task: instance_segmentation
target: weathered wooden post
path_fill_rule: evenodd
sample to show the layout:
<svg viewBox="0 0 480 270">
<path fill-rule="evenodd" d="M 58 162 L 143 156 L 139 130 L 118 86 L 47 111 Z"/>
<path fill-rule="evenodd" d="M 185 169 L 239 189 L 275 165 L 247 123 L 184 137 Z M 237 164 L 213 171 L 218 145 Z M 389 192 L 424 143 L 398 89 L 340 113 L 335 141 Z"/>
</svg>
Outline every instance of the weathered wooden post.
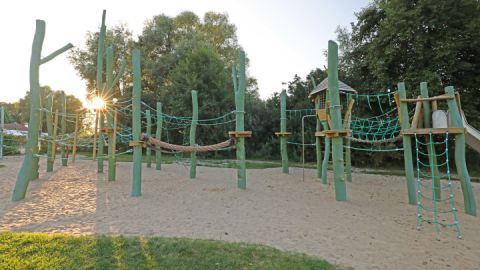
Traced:
<svg viewBox="0 0 480 270">
<path fill-rule="evenodd" d="M 52 110 L 53 102 L 53 95 L 50 95 L 46 97 L 46 107 L 46 118 L 48 137 L 49 138 L 47 146 L 47 166 L 46 171 L 48 172 L 52 172 L 53 170 L 53 160 L 52 156 L 53 142 L 53 114 Z"/>
<path fill-rule="evenodd" d="M 66 97 L 64 91 L 60 91 L 60 110 L 62 114 L 61 115 L 61 124 L 60 122 L 61 130 L 61 136 L 63 143 L 60 148 L 61 156 L 61 160 L 62 166 L 67 166 L 66 150 L 65 148 L 67 147 L 68 143 L 65 136 L 66 134 Z"/>
<path fill-rule="evenodd" d="M 114 151 L 115 145 L 113 145 L 114 138 L 113 137 L 113 119 L 114 117 L 110 106 L 108 106 L 106 111 L 107 113 L 107 123 L 108 129 L 107 127 L 108 141 L 108 151 L 107 149 L 108 157 L 108 181 L 115 181 L 116 175 L 115 153 Z M 111 87 L 113 82 L 113 47 L 109 46 L 106 50 L 106 83 L 105 96 L 107 99 L 106 103 L 110 104 L 113 96 L 113 87 Z"/>
<path fill-rule="evenodd" d="M 36 29 L 32 46 L 32 51 L 30 63 L 30 113 L 28 137 L 25 152 L 25 156 L 16 181 L 12 196 L 12 201 L 17 201 L 24 198 L 28 187 L 29 181 L 33 179 L 37 172 L 35 171 L 38 166 L 39 159 L 37 155 L 38 153 L 38 146 L 40 119 L 39 120 L 40 100 L 39 71 L 40 65 L 46 63 L 67 50 L 73 47 L 73 44 L 68 44 L 47 56 L 41 59 L 41 54 L 45 33 L 45 22 L 41 20 L 36 20 Z"/>
<path fill-rule="evenodd" d="M 409 204 L 416 204 L 416 192 L 414 175 L 412 154 L 411 137 L 408 135 L 403 135 L 404 161 L 406 177 Z M 403 81 L 398 84 L 398 89 L 399 99 L 395 102 L 398 102 L 400 106 L 400 117 L 402 131 L 410 128 L 410 123 L 407 104 L 406 102 L 400 102 L 400 99 L 406 99 L 406 94 L 405 85 Z"/>
<path fill-rule="evenodd" d="M 106 28 L 105 24 L 106 10 L 103 10 L 102 15 L 102 22 L 98 40 L 97 59 L 96 82 L 97 89 L 98 95 L 104 98 L 104 91 L 103 74 L 104 62 L 103 62 L 105 50 L 105 38 Z M 105 119 L 102 110 L 97 111 L 99 120 L 98 127 L 100 131 L 98 135 L 97 160 L 97 173 L 103 173 L 104 147 L 104 134 L 103 132 Z"/>
<path fill-rule="evenodd" d="M 151 114 L 150 110 L 146 110 L 146 120 L 147 124 L 146 129 L 146 133 L 150 138 L 151 134 L 151 127 L 152 123 Z M 146 154 L 147 168 L 151 168 L 152 159 L 151 154 L 151 148 L 147 147 L 146 150 Z"/>
<path fill-rule="evenodd" d="M 132 193 L 133 197 L 141 196 L 141 180 L 142 158 L 142 142 L 140 141 L 141 131 L 141 59 L 140 50 L 136 48 L 132 50 L 133 79 L 132 107 L 133 112 L 132 121 L 132 125 L 133 141 L 129 144 L 134 147 L 133 158 L 133 170 Z"/>
<path fill-rule="evenodd" d="M 3 151 L 4 137 L 3 132 L 4 134 L 4 106 L 0 107 L 0 142 L 0 158 L 3 159 Z"/>
<path fill-rule="evenodd" d="M 190 146 L 195 146 L 196 142 L 196 130 L 198 119 L 198 100 L 197 93 L 196 89 L 191 91 L 192 99 L 192 120 L 190 128 Z M 191 152 L 191 159 L 190 174 L 190 178 L 192 179 L 196 178 L 196 169 L 197 161 L 196 152 Z"/>
<path fill-rule="evenodd" d="M 352 182 L 352 178 L 351 159 L 351 140 L 349 136 L 348 136 L 344 139 L 346 140 L 345 157 L 345 169 L 346 179 L 348 182 Z M 346 115 L 345 120 L 346 121 L 344 124 L 344 129 L 349 130 L 350 130 L 350 123 L 349 116 Z M 351 95 L 347 95 L 347 97 L 346 104 L 350 104 L 350 102 L 352 99 Z M 347 115 L 349 113 L 349 109 L 345 110 Z"/>
<path fill-rule="evenodd" d="M 95 110 L 95 114 L 94 133 L 93 144 L 92 157 L 92 161 L 95 161 L 96 159 L 96 155 L 98 132 L 98 112 L 99 111 Z"/>
<path fill-rule="evenodd" d="M 316 156 L 316 171 L 317 177 L 319 180 L 322 176 L 322 162 L 321 141 L 321 137 L 316 136 L 315 138 Z M 318 94 L 315 98 L 315 107 L 316 111 L 320 109 L 320 97 Z M 322 131 L 321 130 L 322 125 L 320 120 L 320 118 L 319 120 L 317 116 L 316 123 L 316 132 Z"/>
<path fill-rule="evenodd" d="M 51 155 L 52 161 L 52 167 L 54 163 L 56 158 L 57 139 L 58 128 L 58 124 L 59 114 L 58 109 L 56 109 L 55 112 L 53 128 L 52 147 L 52 157 Z"/>
<path fill-rule="evenodd" d="M 285 89 L 283 89 L 280 96 L 281 117 L 280 120 L 280 145 L 282 164 L 282 172 L 286 174 L 290 173 L 289 172 L 288 150 L 287 147 L 287 136 L 286 126 L 287 122 L 286 109 L 286 98 L 287 94 Z"/>
<path fill-rule="evenodd" d="M 339 92 L 338 77 L 338 45 L 333 41 L 329 41 L 328 46 L 328 88 L 330 96 L 331 106 L 329 111 L 332 122 L 332 130 L 337 131 L 343 130 Z M 346 190 L 346 185 L 344 177 L 343 145 L 343 137 L 339 136 L 334 136 L 332 139 L 332 155 L 334 175 L 334 180 L 336 199 L 338 201 L 344 201 L 347 199 Z"/>
<path fill-rule="evenodd" d="M 161 140 L 162 130 L 163 119 L 162 110 L 162 104 L 159 102 L 157 102 L 156 105 L 156 139 Z M 156 162 L 156 170 L 161 170 L 161 152 L 160 150 L 156 150 L 155 152 Z"/>
<path fill-rule="evenodd" d="M 77 111 L 75 118 L 75 123 L 74 140 L 72 150 L 72 163 L 75 163 L 76 157 L 76 153 L 78 141 L 79 123 L 79 114 Z"/>
<path fill-rule="evenodd" d="M 325 136 L 325 144 L 324 155 L 322 165 L 322 182 L 323 184 L 327 184 L 328 183 L 327 176 L 328 168 L 331 152 L 331 141 L 329 137 Z M 329 130 L 328 123 L 324 121 L 322 124 L 324 130 Z"/>
<path fill-rule="evenodd" d="M 460 179 L 462 191 L 464 196 L 465 213 L 470 214 L 468 215 L 476 216 L 476 203 L 475 194 L 472 188 L 471 182 L 465 159 L 465 133 L 460 133 L 455 135 L 455 162 L 458 174 Z M 461 114 L 457 104 L 455 98 L 447 100 L 448 106 L 451 117 L 452 123 L 452 128 L 464 128 L 464 126 Z M 444 89 L 447 96 L 455 97 L 455 95 L 453 86 L 449 86 Z"/>
<path fill-rule="evenodd" d="M 246 189 L 246 164 L 245 141 L 245 136 L 241 133 L 245 133 L 244 126 L 244 117 L 245 113 L 244 108 L 244 102 L 246 86 L 245 54 L 245 51 L 240 51 L 239 64 L 238 83 L 234 83 L 235 93 L 236 115 L 236 130 L 235 134 L 236 138 L 236 151 L 238 167 L 237 176 L 237 184 L 238 188 L 242 189 Z M 234 76 L 234 82 L 237 78 L 237 75 Z"/>
<path fill-rule="evenodd" d="M 437 164 L 436 152 L 434 147 L 427 147 L 428 156 L 429 160 L 429 164 L 433 164 L 434 174 L 434 191 L 435 197 L 436 201 L 441 199 L 441 192 L 440 173 Z M 431 105 L 428 100 L 422 101 L 423 115 L 423 128 L 432 128 L 432 114 Z M 421 82 L 420 84 L 421 98 L 428 98 L 429 96 L 427 84 L 426 82 Z M 428 142 L 429 139 L 426 137 Z"/>
</svg>

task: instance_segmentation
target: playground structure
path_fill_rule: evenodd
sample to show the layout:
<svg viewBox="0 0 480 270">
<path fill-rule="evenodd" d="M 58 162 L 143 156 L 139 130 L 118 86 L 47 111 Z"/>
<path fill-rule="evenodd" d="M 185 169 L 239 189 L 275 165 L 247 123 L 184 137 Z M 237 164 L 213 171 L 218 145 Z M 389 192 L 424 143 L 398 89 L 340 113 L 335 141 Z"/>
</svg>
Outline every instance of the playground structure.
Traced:
<svg viewBox="0 0 480 270">
<path fill-rule="evenodd" d="M 429 97 L 425 82 L 421 86 L 422 96 L 414 99 L 407 99 L 404 83 L 398 83 L 398 92 L 373 95 L 362 95 L 338 81 L 338 46 L 331 40 L 328 51 L 328 78 L 319 84 L 309 97 L 315 102 L 315 109 L 306 109 L 304 117 L 317 117 L 315 138 L 318 176 L 326 185 L 331 146 L 336 201 L 347 201 L 346 181 L 351 181 L 351 150 L 361 150 L 350 145 L 352 141 L 367 144 L 380 144 L 403 140 L 403 148 L 383 149 L 387 151 L 404 151 L 405 168 L 409 203 L 417 205 L 418 228 L 425 219 L 422 212 L 433 211 L 433 222 L 437 228 L 442 225 L 455 227 L 460 238 L 460 233 L 452 190 L 451 173 L 448 161 L 448 138 L 452 133 L 455 137 L 455 161 L 463 192 L 466 214 L 476 215 L 475 199 L 465 162 L 465 142 L 478 148 L 480 133 L 467 124 L 461 108 L 459 94 L 454 92 L 453 87 L 446 87 L 446 95 Z M 174 116 L 163 113 L 161 102 L 156 103 L 156 109 L 148 107 L 144 114 L 147 122 L 146 132 L 142 135 L 142 105 L 149 106 L 141 102 L 141 55 L 138 49 L 132 50 L 133 86 L 131 99 L 113 101 L 114 89 L 125 70 L 127 60 L 123 59 L 120 69 L 114 77 L 113 66 L 113 48 L 104 48 L 106 28 L 105 23 L 106 12 L 104 10 L 98 44 L 97 73 L 97 95 L 106 102 L 104 108 L 98 108 L 95 113 L 95 129 L 93 141 L 93 160 L 97 160 L 97 173 L 103 173 L 104 158 L 108 156 L 108 181 L 115 181 L 116 169 L 116 156 L 123 153 L 117 153 L 117 141 L 126 142 L 131 149 L 124 153 L 133 153 L 132 197 L 141 196 L 142 148 L 146 147 L 147 167 L 151 167 L 151 149 L 155 151 L 156 169 L 161 171 L 161 153 L 167 149 L 171 153 L 190 152 L 190 178 L 196 178 L 197 152 L 214 151 L 229 149 L 235 146 L 238 166 L 237 183 L 238 189 L 246 189 L 246 170 L 245 139 L 251 136 L 251 131 L 244 131 L 244 99 L 246 87 L 245 52 L 240 53 L 238 67 L 233 66 L 232 71 L 236 110 L 216 118 L 208 119 L 198 119 L 198 102 L 197 91 L 192 90 L 192 117 Z M 39 160 L 38 144 L 41 119 L 45 114 L 48 130 L 47 171 L 53 171 L 57 145 L 61 141 L 60 151 L 62 166 L 68 166 L 68 153 L 66 147 L 66 121 L 75 117 L 75 130 L 73 138 L 72 157 L 74 162 L 77 147 L 80 143 L 78 138 L 79 114 L 71 115 L 66 113 L 65 93 L 61 94 L 60 111 L 52 112 L 53 96 L 48 96 L 42 109 L 39 82 L 39 66 L 72 47 L 68 44 L 44 58 L 40 58 L 45 26 L 44 21 L 38 21 L 33 45 L 30 75 L 31 93 L 31 104 L 28 140 L 25 157 L 12 196 L 13 201 L 24 199 L 30 180 L 38 178 Z M 235 131 L 228 131 L 229 139 L 212 145 L 198 146 L 195 139 L 197 126 L 234 123 L 226 118 L 235 115 Z M 287 137 L 292 134 L 286 129 L 286 91 L 281 92 L 281 126 L 279 132 L 283 172 L 288 173 Z M 354 103 L 364 97 L 369 105 L 372 98 L 377 99 L 383 114 L 367 118 L 351 116 Z M 190 127 L 188 146 L 162 141 L 163 130 L 168 130 L 167 124 L 175 124 L 184 129 Z M 447 101 L 452 123 L 446 127 L 434 127 L 431 122 L 432 111 L 437 111 L 437 101 Z M 445 224 L 438 220 L 439 211 L 437 204 L 442 198 L 441 189 L 448 190 L 449 209 L 444 212 L 453 214 L 454 223 Z M 118 114 L 132 114 L 132 128 L 125 127 L 121 129 L 118 124 Z M 417 188 L 415 182 L 411 138 L 415 138 L 417 173 Z M 440 164 L 436 161 L 435 145 L 442 145 L 445 150 L 438 156 L 446 160 Z M 425 177 L 431 178 L 432 197 L 425 196 Z M 393 108 L 384 111 L 380 101 L 385 97 Z M 409 114 L 408 103 L 416 103 L 413 119 Z M 321 138 L 325 138 L 325 151 L 322 162 Z M 434 206 L 430 209 L 424 205 L 425 199 L 432 201 Z M 429 174 L 421 173 L 421 166 L 431 169 Z M 155 139 L 152 134 L 152 119 L 156 124 Z M 435 142 L 435 136 L 445 136 L 440 143 Z M 104 155 L 105 141 L 108 141 L 108 153 Z M 445 173 L 439 171 L 440 166 L 445 166 Z M 441 179 L 448 180 L 446 185 L 441 184 Z M 427 138 L 427 143 L 422 143 L 421 137 Z M 428 164 L 421 158 L 428 157 Z M 107 79 L 103 83 L 103 73 Z M 59 127 L 61 136 L 57 136 Z"/>
<path fill-rule="evenodd" d="M 99 35 L 98 45 L 96 81 L 96 97 L 98 104 L 94 111 L 94 129 L 93 140 L 87 141 L 87 145 L 92 147 L 93 160 L 97 160 L 97 173 L 104 173 L 104 159 L 108 157 L 108 181 L 115 181 L 116 175 L 116 156 L 133 152 L 132 197 L 141 196 L 142 148 L 146 148 L 147 162 L 147 167 L 151 167 L 151 150 L 156 150 L 156 169 L 161 170 L 161 153 L 166 149 L 172 153 L 191 152 L 190 178 L 196 178 L 196 152 L 202 152 L 236 148 L 238 171 L 238 178 L 237 185 L 239 189 L 246 189 L 246 169 L 245 138 L 251 137 L 251 131 L 244 131 L 244 104 L 246 85 L 245 54 L 242 50 L 239 57 L 238 68 L 234 65 L 232 69 L 232 75 L 235 99 L 235 110 L 217 118 L 207 119 L 198 119 L 198 110 L 197 91 L 192 90 L 192 117 L 181 117 L 169 115 L 162 113 L 162 104 L 158 101 L 156 110 L 141 101 L 141 58 L 139 49 L 132 49 L 133 82 L 132 99 L 118 100 L 114 95 L 114 89 L 124 72 L 127 63 L 125 59 L 121 59 L 121 66 L 114 76 L 113 66 L 114 52 L 112 47 L 105 48 L 106 25 L 105 27 L 106 11 L 102 12 L 102 22 Z M 66 113 L 66 103 L 65 94 L 61 91 L 60 104 L 60 111 L 52 112 L 53 96 L 48 96 L 42 103 L 39 84 L 39 65 L 47 62 L 63 52 L 71 48 L 71 43 L 41 60 L 40 56 L 45 28 L 45 22 L 38 20 L 32 53 L 32 57 L 30 74 L 31 80 L 31 106 L 28 139 L 24 161 L 18 175 L 12 198 L 13 202 L 24 198 L 28 187 L 29 181 L 38 178 L 39 149 L 39 133 L 43 116 L 45 115 L 47 124 L 48 136 L 45 140 L 48 142 L 47 153 L 47 172 L 53 171 L 53 167 L 56 156 L 56 148 L 60 144 L 60 151 L 62 166 L 68 166 L 68 142 L 73 138 L 72 159 L 74 163 L 78 145 L 83 143 L 78 139 L 79 125 L 79 113 L 72 115 Z M 195 142 L 196 128 L 198 124 L 207 126 L 227 124 L 235 122 L 235 130 L 228 132 L 229 139 L 221 143 L 199 147 Z M 161 140 L 163 128 L 168 138 L 168 127 L 164 126 L 173 123 L 180 124 L 183 128 L 190 127 L 189 146 L 172 144 Z M 132 115 L 132 128 L 126 127 L 120 128 L 117 120 L 119 115 Z M 72 135 L 66 134 L 66 121 L 75 117 L 75 131 Z M 128 142 L 128 146 L 134 148 L 121 153 L 117 153 L 117 142 Z M 146 133 L 142 135 L 142 104 L 148 107 L 144 114 L 147 122 Z M 156 112 L 156 138 L 152 137 L 151 131 L 152 123 L 151 111 Z M 105 142 L 108 142 L 108 153 L 104 154 Z M 226 119 L 234 114 L 236 119 Z M 60 137 L 57 133 L 60 125 Z"/>
<path fill-rule="evenodd" d="M 464 198 L 465 213 L 476 216 L 476 203 L 465 160 L 465 146 L 466 142 L 476 150 L 480 149 L 480 133 L 467 123 L 461 109 L 460 96 L 451 86 L 445 88 L 445 95 L 429 97 L 426 82 L 420 84 L 421 96 L 414 99 L 406 99 L 405 83 L 399 83 L 397 92 L 381 94 L 359 94 L 352 88 L 338 80 L 338 49 L 336 44 L 330 41 L 328 53 L 328 78 L 319 83 L 308 97 L 315 103 L 315 114 L 317 119 L 316 138 L 317 178 L 322 178 L 322 183 L 327 184 L 326 175 L 330 153 L 330 145 L 332 140 L 333 156 L 333 169 L 336 201 L 343 201 L 347 199 L 345 180 L 351 181 L 351 150 L 368 151 L 403 151 L 409 204 L 417 205 L 417 228 L 420 228 L 423 221 L 433 223 L 438 231 L 439 226 L 454 227 L 457 233 L 457 237 L 461 238 L 452 188 L 451 171 L 449 164 L 448 145 L 449 135 L 455 136 L 455 162 Z M 284 89 L 280 96 L 280 132 L 274 133 L 279 137 L 282 160 L 282 173 L 289 173 L 287 143 L 286 138 L 292 134 L 286 127 L 286 93 Z M 364 100 L 368 103 L 368 107 L 372 110 L 371 100 L 378 104 L 381 114 L 370 117 L 361 117 L 351 114 L 355 101 Z M 447 101 L 450 123 L 445 120 L 445 127 L 439 127 L 432 123 L 432 113 L 439 112 L 437 101 Z M 352 147 L 351 142 L 373 145 L 389 144 L 402 140 L 403 148 L 385 146 L 381 149 Z M 411 139 L 415 138 L 415 143 L 417 184 L 415 185 Z M 451 214 L 453 221 L 449 224 L 439 219 L 439 214 Z M 324 158 L 322 163 L 320 138 L 324 136 Z M 408 103 L 416 104 L 411 118 Z M 436 155 L 435 146 L 443 148 L 440 155 Z M 428 220 L 423 212 L 431 212 L 432 218 Z M 442 200 L 441 193 L 443 189 L 449 194 Z M 446 210 L 439 207 L 442 202 L 446 202 Z M 383 107 L 384 102 L 392 108 L 387 109 Z M 431 172 L 422 172 L 421 168 L 426 168 Z M 425 202 L 430 202 L 433 206 L 428 208 Z M 439 143 L 434 138 L 443 137 Z M 443 161 L 439 163 L 436 159 L 440 157 Z M 425 189 L 432 194 L 427 196 Z M 302 119 L 302 137 L 304 132 Z M 447 184 L 441 183 L 442 178 Z M 299 111 L 312 109 L 298 109 Z M 342 122 L 342 108 L 344 117 Z M 304 140 L 301 146 L 305 146 Z"/>
</svg>

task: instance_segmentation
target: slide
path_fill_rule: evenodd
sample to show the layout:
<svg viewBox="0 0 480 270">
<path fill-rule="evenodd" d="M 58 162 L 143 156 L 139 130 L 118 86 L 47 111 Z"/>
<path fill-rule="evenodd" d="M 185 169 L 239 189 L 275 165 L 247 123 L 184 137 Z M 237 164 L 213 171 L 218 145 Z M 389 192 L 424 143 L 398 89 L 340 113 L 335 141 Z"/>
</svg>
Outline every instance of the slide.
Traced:
<svg viewBox="0 0 480 270">
<path fill-rule="evenodd" d="M 465 137 L 466 138 L 466 142 L 471 148 L 480 153 L 480 131 L 479 131 L 467 123 L 465 116 L 462 110 L 462 113 L 463 123 L 466 130 Z"/>
</svg>

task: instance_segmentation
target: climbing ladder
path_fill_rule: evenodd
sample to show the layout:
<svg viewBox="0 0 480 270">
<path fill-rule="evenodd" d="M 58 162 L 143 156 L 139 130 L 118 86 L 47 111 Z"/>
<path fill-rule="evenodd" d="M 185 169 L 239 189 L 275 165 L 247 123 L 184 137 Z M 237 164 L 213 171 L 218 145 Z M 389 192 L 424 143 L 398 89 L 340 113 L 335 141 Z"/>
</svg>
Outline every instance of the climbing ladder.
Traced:
<svg viewBox="0 0 480 270">
<path fill-rule="evenodd" d="M 416 134 L 414 135 L 415 139 L 417 172 L 417 230 L 420 230 L 423 221 L 434 225 L 436 230 L 440 232 L 440 226 L 445 227 L 453 227 L 457 233 L 457 238 L 461 239 L 462 237 L 457 216 L 457 210 L 454 197 L 449 163 L 448 142 L 448 133 L 446 133 L 443 139 L 437 143 L 434 139 L 432 133 L 424 136 L 426 143 L 422 142 Z M 434 152 L 435 146 L 442 148 L 441 152 Z M 441 192 L 446 191 L 448 196 L 442 199 Z M 439 163 L 433 162 L 435 160 L 443 160 Z M 442 185 L 442 179 L 445 184 Z M 454 220 L 449 223 L 448 220 Z M 421 171 L 424 167 L 424 172 Z"/>
</svg>

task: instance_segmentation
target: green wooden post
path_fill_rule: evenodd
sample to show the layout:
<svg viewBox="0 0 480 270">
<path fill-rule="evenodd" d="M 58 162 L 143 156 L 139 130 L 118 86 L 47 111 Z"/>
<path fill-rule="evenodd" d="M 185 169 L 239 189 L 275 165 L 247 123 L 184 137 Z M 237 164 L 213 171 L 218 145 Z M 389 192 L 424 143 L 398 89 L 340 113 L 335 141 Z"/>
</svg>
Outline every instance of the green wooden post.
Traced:
<svg viewBox="0 0 480 270">
<path fill-rule="evenodd" d="M 147 124 L 146 128 L 146 132 L 149 137 L 151 136 L 151 127 L 152 123 L 151 114 L 150 110 L 146 110 L 146 120 Z M 151 154 L 151 148 L 146 147 L 146 154 L 147 168 L 151 168 L 152 159 Z"/>
<path fill-rule="evenodd" d="M 47 148 L 47 167 L 46 171 L 48 172 L 52 172 L 53 170 L 53 163 L 52 152 L 53 146 L 52 142 L 53 136 L 53 113 L 52 109 L 53 103 L 53 95 L 50 95 L 46 97 L 46 110 L 47 110 L 46 114 L 48 138 L 49 138 Z"/>
<path fill-rule="evenodd" d="M 280 140 L 280 145 L 282 164 L 282 172 L 286 174 L 290 173 L 289 172 L 288 155 L 287 142 L 287 138 L 285 134 L 286 130 L 286 98 L 287 94 L 285 89 L 283 89 L 280 96 L 281 117 L 280 120 L 280 130 L 283 134 L 279 136 Z"/>
<path fill-rule="evenodd" d="M 4 128 L 4 108 L 3 105 L 0 109 L 1 109 L 0 114 L 0 158 L 3 159 L 3 153 L 4 135 L 3 136 Z"/>
<path fill-rule="evenodd" d="M 41 20 L 36 20 L 36 28 L 32 47 L 32 51 L 30 63 L 30 116 L 29 123 L 28 140 L 26 144 L 25 155 L 23 162 L 18 174 L 12 196 L 13 201 L 24 199 L 28 186 L 29 182 L 36 174 L 36 168 L 38 168 L 38 144 L 40 120 L 39 118 L 40 100 L 39 71 L 40 65 L 46 63 L 67 50 L 73 47 L 73 44 L 68 44 L 45 57 L 41 58 L 42 47 L 45 35 L 45 22 Z"/>
<path fill-rule="evenodd" d="M 435 176 L 433 180 L 434 182 L 434 191 L 436 200 L 441 200 L 441 192 L 440 173 L 437 164 L 436 152 L 434 147 L 429 147 L 427 148 L 429 163 L 433 165 L 432 168 L 434 169 L 433 174 Z M 429 101 L 422 101 L 423 113 L 423 128 L 432 128 L 432 116 L 431 105 Z M 421 98 L 428 98 L 429 96 L 427 82 L 420 82 Z M 429 141 L 428 137 L 426 140 Z"/>
<path fill-rule="evenodd" d="M 338 45 L 333 41 L 329 41 L 328 46 L 328 88 L 331 102 L 331 106 L 329 113 L 332 120 L 332 130 L 343 130 L 341 112 L 338 81 Z M 345 201 L 347 198 L 346 189 L 346 185 L 344 177 L 343 145 L 343 137 L 332 137 L 332 155 L 334 175 L 334 180 L 336 199 L 338 201 Z"/>
<path fill-rule="evenodd" d="M 345 159 L 345 167 L 346 179 L 348 182 L 352 182 L 352 178 L 351 159 L 351 150 L 350 145 L 351 147 L 351 141 L 350 137 L 346 137 L 345 140 L 346 140 Z M 346 103 L 348 107 L 348 105 L 352 99 L 351 95 L 347 95 L 347 99 Z M 345 128 L 349 130 L 350 128 L 350 126 L 345 126 Z M 349 125 L 349 123 L 344 123 L 345 125 Z"/>
<path fill-rule="evenodd" d="M 105 95 L 107 104 L 110 104 L 111 100 L 113 97 L 113 57 L 114 51 L 112 46 L 106 48 L 106 84 Z M 116 177 L 116 164 L 115 151 L 116 147 L 114 144 L 114 133 L 109 130 L 108 135 L 108 148 L 107 152 L 108 156 L 108 181 L 115 181 Z M 114 128 L 114 111 L 111 107 L 107 107 L 106 114 L 107 118 L 108 128 Z"/>
<path fill-rule="evenodd" d="M 61 124 L 61 133 L 62 135 L 63 145 L 60 145 L 60 149 L 61 155 L 62 166 L 67 166 L 67 162 L 66 153 L 65 149 L 67 145 L 67 142 L 65 138 L 66 132 L 66 97 L 64 91 L 60 91 L 60 110 L 62 113 L 60 126 Z"/>
<path fill-rule="evenodd" d="M 133 171 L 132 192 L 132 196 L 135 197 L 141 196 L 141 180 L 142 158 L 142 147 L 140 142 L 141 124 L 141 59 L 140 50 L 136 49 L 132 50 L 133 79 L 132 107 L 133 112 L 132 121 L 132 128 L 134 144 L 133 163 Z"/>
<path fill-rule="evenodd" d="M 322 178 L 322 161 L 321 142 L 321 137 L 316 136 L 315 138 L 316 156 L 316 160 L 317 164 L 316 165 L 317 177 L 318 179 Z M 320 109 L 320 98 L 318 94 L 315 98 L 315 108 L 316 110 Z M 321 131 L 322 125 L 321 121 L 320 121 L 317 116 L 316 121 L 316 130 L 317 132 Z"/>
<path fill-rule="evenodd" d="M 407 186 L 409 204 L 416 204 L 416 195 L 414 174 L 413 167 L 412 150 L 411 141 L 411 137 L 407 135 L 403 135 L 404 159 L 405 170 Z M 402 130 L 409 129 L 410 127 L 409 117 L 407 103 L 403 102 L 400 102 L 400 114 L 401 124 Z M 406 99 L 406 93 L 405 86 L 404 82 L 399 82 L 398 85 L 399 99 Z"/>
<path fill-rule="evenodd" d="M 235 83 L 235 81 L 237 78 L 237 74 L 234 75 L 234 85 L 236 89 L 235 93 L 236 115 L 236 131 L 239 132 L 244 131 L 244 102 L 246 86 L 245 56 L 245 52 L 240 50 L 239 62 L 238 83 Z M 242 189 L 246 189 L 246 164 L 245 141 L 245 137 L 240 137 L 236 139 L 236 152 L 238 165 L 237 178 L 237 184 L 238 188 Z"/>
<path fill-rule="evenodd" d="M 459 175 L 462 190 L 464 198 L 465 212 L 466 213 L 473 216 L 476 216 L 476 203 L 475 194 L 472 188 L 471 182 L 465 159 L 465 133 L 455 134 L 455 161 L 457 172 Z M 448 106 L 452 122 L 452 127 L 462 128 L 464 127 L 462 117 L 460 111 L 456 102 L 455 98 L 448 100 Z M 449 86 L 445 88 L 445 92 L 448 96 L 455 97 L 454 90 L 453 86 Z"/>
<path fill-rule="evenodd" d="M 96 85 L 99 96 L 104 97 L 104 90 L 103 75 L 104 63 L 105 43 L 106 25 L 105 27 L 106 10 L 103 10 L 102 15 L 102 22 L 99 35 L 97 50 L 97 60 L 96 81 Z M 103 173 L 104 147 L 104 134 L 102 130 L 98 135 L 97 160 L 97 173 Z M 99 122 L 98 127 L 101 131 L 104 127 L 104 115 L 101 110 L 99 113 Z"/>
<path fill-rule="evenodd" d="M 192 97 L 192 120 L 190 128 L 190 145 L 193 146 L 196 144 L 196 130 L 198 119 L 198 104 L 197 91 L 193 89 L 191 93 Z M 191 159 L 190 174 L 190 178 L 192 179 L 196 178 L 196 169 L 197 161 L 196 152 L 191 152 Z"/>
<path fill-rule="evenodd" d="M 159 140 L 161 140 L 162 130 L 163 119 L 162 110 L 162 104 L 159 102 L 157 102 L 156 107 L 156 117 L 157 115 L 156 123 L 156 138 Z M 156 168 L 157 170 L 161 170 L 161 152 L 160 150 L 156 150 L 155 154 L 156 158 Z"/>
<path fill-rule="evenodd" d="M 328 164 L 330 159 L 331 153 L 331 141 L 329 137 L 325 137 L 325 144 L 324 155 L 322 165 L 322 182 L 323 184 L 327 184 L 328 182 L 327 178 L 328 168 Z M 322 125 L 324 130 L 328 130 L 328 123 L 326 122 L 322 122 Z"/>
</svg>

